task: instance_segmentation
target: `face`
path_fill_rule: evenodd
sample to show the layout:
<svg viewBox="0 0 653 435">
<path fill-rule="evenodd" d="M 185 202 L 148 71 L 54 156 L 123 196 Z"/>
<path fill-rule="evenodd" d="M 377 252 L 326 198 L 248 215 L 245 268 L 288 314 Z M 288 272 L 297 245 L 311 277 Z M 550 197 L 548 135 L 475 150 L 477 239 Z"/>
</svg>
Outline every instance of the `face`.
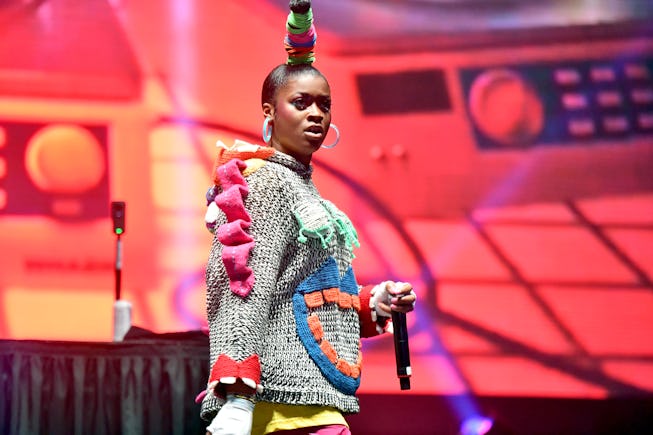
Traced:
<svg viewBox="0 0 653 435">
<path fill-rule="evenodd" d="M 264 115 L 271 117 L 272 131 L 271 146 L 284 153 L 292 156 L 301 163 L 308 165 L 314 152 L 318 150 L 325 139 L 331 120 L 331 101 L 329 85 L 324 78 L 318 75 L 302 74 L 291 79 L 277 92 L 275 106 L 267 103 L 263 105 Z"/>
</svg>

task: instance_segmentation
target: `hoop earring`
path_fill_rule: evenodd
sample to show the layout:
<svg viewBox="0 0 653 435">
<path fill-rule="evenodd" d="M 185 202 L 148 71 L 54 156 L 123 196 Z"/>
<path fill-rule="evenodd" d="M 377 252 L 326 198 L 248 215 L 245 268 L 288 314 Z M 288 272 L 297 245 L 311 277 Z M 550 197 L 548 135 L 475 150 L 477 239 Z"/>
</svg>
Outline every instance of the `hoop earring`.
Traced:
<svg viewBox="0 0 653 435">
<path fill-rule="evenodd" d="M 338 143 L 340 139 L 340 134 L 339 130 L 335 124 L 331 123 L 329 128 L 333 128 L 336 134 L 336 141 L 329 145 L 321 145 L 321 147 L 327 149 L 331 149 L 335 147 Z"/>
<path fill-rule="evenodd" d="M 270 117 L 266 117 L 263 123 L 262 132 L 262 137 L 263 141 L 267 144 L 270 142 L 272 134 L 272 125 L 270 125 L 271 118 Z"/>
</svg>

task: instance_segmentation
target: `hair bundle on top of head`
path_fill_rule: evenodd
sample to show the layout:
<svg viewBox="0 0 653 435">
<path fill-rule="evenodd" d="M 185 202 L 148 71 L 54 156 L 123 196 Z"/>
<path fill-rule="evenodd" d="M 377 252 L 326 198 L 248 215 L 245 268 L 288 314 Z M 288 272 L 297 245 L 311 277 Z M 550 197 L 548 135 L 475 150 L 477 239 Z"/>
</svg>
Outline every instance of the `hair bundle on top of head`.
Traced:
<svg viewBox="0 0 653 435">
<path fill-rule="evenodd" d="M 284 42 L 285 48 L 288 55 L 287 64 L 291 65 L 304 64 L 310 64 L 315 61 L 314 48 L 316 42 L 317 36 L 313 22 L 313 15 L 310 0 L 290 0 L 289 5 L 291 11 L 288 16 L 286 24 L 287 33 Z"/>
<path fill-rule="evenodd" d="M 288 57 L 287 62 L 276 67 L 269 73 L 263 84 L 261 95 L 261 104 L 269 103 L 274 104 L 278 90 L 295 77 L 304 74 L 316 75 L 326 79 L 312 64 L 315 59 L 313 51 L 317 37 L 313 21 L 313 17 L 310 0 L 289 0 L 290 12 L 287 19 L 286 26 L 287 33 L 284 42 Z"/>
<path fill-rule="evenodd" d="M 290 0 L 289 5 L 290 8 L 293 12 L 303 14 L 307 13 L 308 11 L 311 7 L 311 1 L 309 0 Z"/>
</svg>

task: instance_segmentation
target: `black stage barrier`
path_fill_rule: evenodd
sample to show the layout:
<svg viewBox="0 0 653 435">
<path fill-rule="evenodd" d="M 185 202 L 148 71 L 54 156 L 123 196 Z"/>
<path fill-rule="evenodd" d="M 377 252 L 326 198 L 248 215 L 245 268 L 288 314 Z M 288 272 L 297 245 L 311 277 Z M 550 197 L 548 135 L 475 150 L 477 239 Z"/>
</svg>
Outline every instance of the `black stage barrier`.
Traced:
<svg viewBox="0 0 653 435">
<path fill-rule="evenodd" d="M 141 435 L 180 434 L 187 435 L 204 434 L 205 423 L 199 418 L 199 406 L 193 400 L 204 387 L 208 378 L 208 338 L 200 332 L 153 334 L 139 328 L 132 328 L 122 343 L 104 343 L 0 340 L 0 435 L 47 435 L 108 434 Z M 495 425 L 488 435 L 519 435 L 636 434 L 653 433 L 653 395 L 645 394 L 637 397 L 614 397 L 602 400 L 557 398 L 499 397 L 478 397 L 474 399 L 481 410 L 495 419 Z M 417 395 L 399 391 L 389 395 L 360 394 L 361 414 L 347 416 L 353 435 L 459 435 L 459 422 L 455 410 L 459 396 Z"/>
<path fill-rule="evenodd" d="M 57 435 L 90 434 L 99 435 L 122 434 L 204 434 L 205 425 L 199 417 L 199 406 L 194 401 L 195 396 L 205 387 L 208 376 L 208 339 L 200 332 L 158 335 L 154 338 L 146 338 L 147 334 L 138 335 L 119 343 L 110 343 L 0 340 L 0 433 L 4 435 Z"/>
</svg>

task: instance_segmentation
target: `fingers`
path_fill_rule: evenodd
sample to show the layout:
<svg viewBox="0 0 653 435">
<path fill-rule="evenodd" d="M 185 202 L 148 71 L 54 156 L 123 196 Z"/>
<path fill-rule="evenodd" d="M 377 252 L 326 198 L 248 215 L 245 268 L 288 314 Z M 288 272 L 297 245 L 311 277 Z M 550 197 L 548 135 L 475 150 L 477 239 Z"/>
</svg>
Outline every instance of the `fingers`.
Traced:
<svg viewBox="0 0 653 435">
<path fill-rule="evenodd" d="M 385 281 L 375 287 L 371 301 L 371 306 L 376 310 L 376 314 L 385 317 L 389 317 L 392 311 L 407 313 L 413 311 L 416 299 L 416 296 L 410 283 L 401 282 Z"/>
<path fill-rule="evenodd" d="M 400 282 L 390 282 L 392 281 L 386 283 L 386 290 L 389 294 L 398 296 L 407 295 L 412 292 L 412 286 L 410 283 Z"/>
<path fill-rule="evenodd" d="M 397 312 L 406 313 L 410 312 L 414 310 L 414 306 L 413 304 L 407 305 L 398 305 L 392 304 L 391 306 L 391 310 Z"/>
<path fill-rule="evenodd" d="M 390 300 L 389 310 L 406 313 L 413 310 L 416 301 L 416 297 L 411 284 L 402 282 L 394 282 L 396 283 L 388 282 L 385 289 L 393 296 Z"/>
<path fill-rule="evenodd" d="M 379 303 L 378 306 L 379 309 L 389 314 L 393 311 L 401 312 L 406 313 L 412 311 L 414 308 L 414 302 L 399 300 L 395 298 L 392 303 L 388 305 L 384 303 Z"/>
<path fill-rule="evenodd" d="M 406 313 L 414 310 L 415 299 L 414 295 L 412 296 L 407 296 L 403 298 L 393 298 L 390 307 L 391 311 L 396 311 Z"/>
</svg>

